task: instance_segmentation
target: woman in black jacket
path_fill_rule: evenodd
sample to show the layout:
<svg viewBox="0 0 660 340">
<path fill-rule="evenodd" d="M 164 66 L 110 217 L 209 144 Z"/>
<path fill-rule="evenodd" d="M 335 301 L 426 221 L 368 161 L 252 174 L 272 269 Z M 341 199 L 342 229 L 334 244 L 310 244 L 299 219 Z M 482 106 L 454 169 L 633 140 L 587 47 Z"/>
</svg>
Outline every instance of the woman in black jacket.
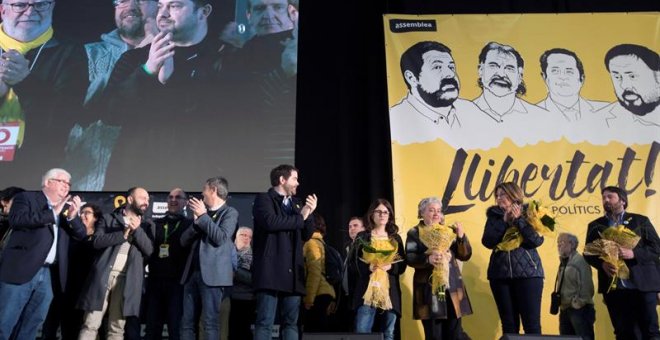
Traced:
<svg viewBox="0 0 660 340">
<path fill-rule="evenodd" d="M 540 258 L 536 250 L 545 240 L 532 228 L 525 215 L 526 205 L 523 205 L 523 193 L 520 187 L 512 182 L 504 182 L 497 185 L 495 189 L 496 205 L 488 208 L 487 213 L 487 219 L 481 243 L 486 247 L 493 250 L 491 254 L 487 274 L 502 324 L 502 333 L 519 333 L 521 319 L 525 334 L 541 334 L 540 313 L 544 274 Z M 509 234 L 516 232 L 523 237 L 519 246 L 509 250 L 501 250 L 497 248 L 503 240 L 506 231 L 511 228 Z"/>
</svg>

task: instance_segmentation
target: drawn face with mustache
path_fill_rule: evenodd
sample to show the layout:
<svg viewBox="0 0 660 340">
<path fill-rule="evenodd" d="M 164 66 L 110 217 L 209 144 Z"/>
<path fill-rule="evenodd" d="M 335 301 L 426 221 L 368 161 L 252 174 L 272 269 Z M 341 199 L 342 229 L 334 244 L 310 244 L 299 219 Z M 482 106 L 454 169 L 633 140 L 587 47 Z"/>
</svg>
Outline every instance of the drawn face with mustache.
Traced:
<svg viewBox="0 0 660 340">
<path fill-rule="evenodd" d="M 446 107 L 451 105 L 458 97 L 460 86 L 456 72 L 456 68 L 452 57 L 449 53 L 432 50 L 427 52 L 422 55 L 423 63 L 420 73 L 416 78 L 411 71 L 406 71 L 405 75 L 407 80 L 411 85 L 411 91 L 429 105 L 433 107 Z"/>
<path fill-rule="evenodd" d="M 478 69 L 480 77 L 480 81 L 484 89 L 489 91 L 499 97 L 515 94 L 522 80 L 522 68 L 518 67 L 516 59 L 514 55 L 500 52 L 495 50 L 492 50 L 487 53 L 484 63 L 480 64 Z"/>
<path fill-rule="evenodd" d="M 655 72 L 648 67 L 642 60 L 635 56 L 631 55 L 623 55 L 612 58 L 609 63 L 609 69 L 616 95 L 619 102 L 622 106 L 635 115 L 643 116 L 652 111 L 660 104 L 660 72 Z"/>
</svg>

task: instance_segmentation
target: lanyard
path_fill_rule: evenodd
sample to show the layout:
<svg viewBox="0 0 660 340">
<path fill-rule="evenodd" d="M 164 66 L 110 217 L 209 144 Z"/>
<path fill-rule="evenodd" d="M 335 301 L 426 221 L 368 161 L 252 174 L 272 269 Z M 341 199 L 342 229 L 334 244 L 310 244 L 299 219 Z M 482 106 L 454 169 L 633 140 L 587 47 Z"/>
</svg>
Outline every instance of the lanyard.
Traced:
<svg viewBox="0 0 660 340">
<path fill-rule="evenodd" d="M 182 221 L 178 221 L 175 226 L 171 233 L 167 232 L 169 227 L 167 223 L 163 226 L 164 232 L 164 239 L 163 243 L 167 245 L 167 241 L 170 235 L 174 233 L 178 228 L 181 222 Z"/>
</svg>

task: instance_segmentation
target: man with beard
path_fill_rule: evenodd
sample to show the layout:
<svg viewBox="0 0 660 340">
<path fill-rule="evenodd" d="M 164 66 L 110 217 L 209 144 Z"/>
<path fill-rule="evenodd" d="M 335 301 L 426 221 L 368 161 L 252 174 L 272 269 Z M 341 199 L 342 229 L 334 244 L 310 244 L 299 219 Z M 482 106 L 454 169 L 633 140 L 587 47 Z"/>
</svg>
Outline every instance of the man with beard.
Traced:
<svg viewBox="0 0 660 340">
<path fill-rule="evenodd" d="M 629 130 L 639 133 L 638 129 L 642 129 L 652 134 L 651 138 L 657 139 L 657 134 L 660 130 L 660 56 L 655 52 L 643 46 L 631 44 L 623 44 L 612 47 L 605 55 L 605 65 L 611 76 L 614 88 L 618 101 L 611 104 L 602 110 L 607 126 L 611 128 L 620 128 L 624 126 L 629 126 Z"/>
<path fill-rule="evenodd" d="M 298 327 L 297 323 L 301 299 L 305 292 L 305 274 L 303 254 L 303 243 L 310 239 L 315 229 L 314 220 L 311 216 L 317 205 L 317 195 L 309 195 L 304 203 L 295 196 L 298 185 L 298 171 L 294 166 L 283 164 L 271 170 L 270 179 L 272 187 L 265 193 L 256 195 L 253 207 L 254 224 L 252 281 L 256 299 L 256 315 L 254 340 L 270 340 L 272 336 L 272 329 L 278 309 L 280 317 L 280 338 L 286 340 L 298 340 Z"/>
<path fill-rule="evenodd" d="M 114 16 L 116 29 L 101 35 L 101 41 L 89 43 L 84 46 L 86 51 L 89 75 L 89 83 L 85 100 L 86 114 L 96 117 L 101 110 L 106 110 L 107 100 L 104 96 L 105 91 L 113 67 L 122 54 L 129 50 L 149 44 L 157 31 L 155 20 L 157 9 L 157 0 L 114 0 L 113 4 L 115 8 Z M 107 125 L 100 121 L 96 121 L 84 128 L 80 125 L 76 125 L 73 130 L 74 134 L 69 139 L 67 149 L 68 156 L 64 164 L 70 168 L 76 179 L 72 186 L 76 190 L 95 191 L 103 189 L 106 171 L 112 150 L 120 131 L 120 127 Z"/>
<path fill-rule="evenodd" d="M 494 42 L 488 42 L 480 52 L 478 69 L 479 75 L 478 85 L 483 90 L 481 95 L 472 101 L 490 118 L 499 124 L 505 135 L 521 146 L 530 143 L 535 143 L 541 140 L 548 141 L 558 139 L 560 136 L 558 126 L 561 121 L 557 119 L 553 121 L 546 110 L 522 100 L 520 96 L 525 95 L 526 89 L 523 79 L 524 61 L 519 52 L 510 46 Z"/>
<path fill-rule="evenodd" d="M 403 53 L 400 60 L 400 66 L 403 77 L 409 90 L 408 95 L 398 103 L 390 108 L 391 139 L 402 144 L 431 141 L 442 138 L 458 147 L 471 146 L 460 142 L 458 137 L 466 131 L 479 131 L 484 128 L 488 128 L 487 123 L 496 126 L 493 122 L 483 119 L 482 114 L 477 106 L 470 101 L 459 98 L 460 84 L 451 50 L 446 46 L 436 41 L 423 41 L 415 44 Z M 478 137 L 464 140 L 469 143 L 478 142 Z"/>
<path fill-rule="evenodd" d="M 208 19 L 213 9 L 209 0 L 160 0 L 156 18 L 159 31 L 150 45 L 128 51 L 121 56 L 111 74 L 107 89 L 111 107 L 103 120 L 122 127 L 121 135 L 113 152 L 107 173 L 106 182 L 113 186 L 124 186 L 136 179 L 147 186 L 156 185 L 162 179 L 149 175 L 138 178 L 124 176 L 124 170 L 135 166 L 156 169 L 168 169 L 172 167 L 172 159 L 161 150 L 176 152 L 177 164 L 195 165 L 185 168 L 190 178 L 204 178 L 209 173 L 218 172 L 218 158 L 208 155 L 216 151 L 222 137 L 218 130 L 220 107 L 211 105 L 218 95 L 213 81 L 219 68 L 222 46 L 216 36 L 208 35 Z M 187 141 L 185 152 L 182 148 L 184 137 Z M 188 152 L 192 148 L 196 152 Z"/>
<path fill-rule="evenodd" d="M 149 205 L 149 193 L 141 187 L 130 188 L 127 194 L 127 203 L 110 214 L 104 214 L 102 219 L 98 221 L 93 238 L 93 245 L 99 252 L 95 260 L 80 298 L 77 307 L 85 311 L 84 322 L 79 335 L 79 339 L 90 340 L 95 340 L 104 315 L 108 310 L 108 339 L 124 339 L 124 330 L 127 317 L 139 315 L 144 273 L 144 258 L 148 258 L 153 250 L 153 245 L 147 234 L 146 229 L 153 235 L 153 222 L 143 220 L 143 216 Z"/>
<path fill-rule="evenodd" d="M 607 307 L 617 340 L 630 339 L 660 339 L 660 333 L 656 309 L 657 295 L 660 290 L 660 274 L 657 269 L 660 262 L 660 240 L 656 231 L 648 217 L 641 215 L 627 212 L 628 204 L 627 193 L 621 188 L 610 186 L 602 189 L 602 199 L 605 215 L 589 223 L 586 238 L 587 244 L 601 238 L 601 234 L 609 227 L 621 226 L 633 232 L 639 236 L 640 240 L 634 248 L 630 249 L 619 245 L 619 258 L 624 260 L 630 272 L 629 279 L 616 278 L 614 287 L 610 288 L 613 278 L 617 272 L 617 268 L 613 265 L 602 260 L 597 256 L 584 256 L 586 261 L 598 271 L 598 292 L 602 294 Z"/>
</svg>

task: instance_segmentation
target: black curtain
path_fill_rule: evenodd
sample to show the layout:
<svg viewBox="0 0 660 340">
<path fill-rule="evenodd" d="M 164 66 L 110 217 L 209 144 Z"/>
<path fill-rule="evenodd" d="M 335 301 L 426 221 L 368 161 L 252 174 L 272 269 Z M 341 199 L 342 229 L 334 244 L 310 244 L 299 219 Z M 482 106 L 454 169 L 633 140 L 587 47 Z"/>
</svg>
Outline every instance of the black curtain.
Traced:
<svg viewBox="0 0 660 340">
<path fill-rule="evenodd" d="M 417 14 L 550 13 L 660 11 L 660 1 L 638 0 L 562 0 L 460 1 L 400 0 L 382 1 L 365 0 L 334 2 L 302 0 L 299 43 L 296 148 L 296 163 L 300 170 L 300 194 L 315 193 L 319 196 L 319 210 L 328 222 L 328 241 L 337 245 L 346 239 L 346 225 L 350 216 L 364 214 L 371 201 L 380 197 L 392 200 L 393 196 L 383 28 L 382 19 L 383 13 Z"/>
</svg>

